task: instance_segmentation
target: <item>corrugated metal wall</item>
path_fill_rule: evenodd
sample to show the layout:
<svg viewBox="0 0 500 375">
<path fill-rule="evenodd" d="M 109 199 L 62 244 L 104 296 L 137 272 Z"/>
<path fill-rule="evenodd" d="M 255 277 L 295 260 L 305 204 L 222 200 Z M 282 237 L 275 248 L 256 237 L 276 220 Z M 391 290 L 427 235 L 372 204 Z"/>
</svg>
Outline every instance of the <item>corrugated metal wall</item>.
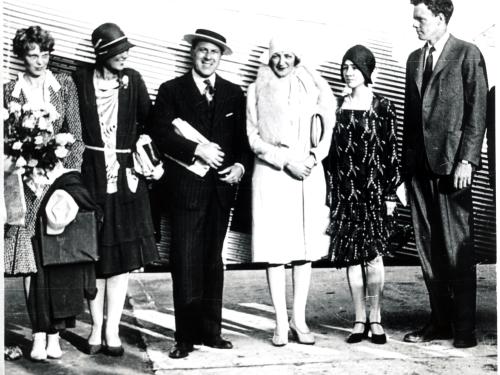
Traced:
<svg viewBox="0 0 500 375">
<path fill-rule="evenodd" d="M 50 31 L 56 40 L 56 48 L 52 56 L 51 69 L 58 71 L 72 71 L 81 65 L 93 62 L 93 50 L 90 43 L 90 34 L 97 25 L 89 19 L 75 19 L 60 11 L 43 5 L 9 1 L 4 1 L 3 6 L 4 21 L 3 36 L 3 57 L 4 79 L 8 80 L 14 77 L 22 68 L 21 62 L 12 56 L 11 41 L 15 33 L 16 29 L 36 24 Z M 181 40 L 174 40 L 136 33 L 129 33 L 128 37 L 136 46 L 130 56 L 129 65 L 141 72 L 153 101 L 160 83 L 185 73 L 190 67 L 189 45 Z M 377 57 L 378 74 L 374 90 L 395 102 L 399 121 L 398 136 L 401 140 L 401 125 L 404 101 L 404 67 L 393 58 L 390 36 L 375 32 L 366 32 L 366 37 L 358 41 L 368 46 Z M 484 168 L 478 173 L 473 187 L 474 195 L 475 246 L 480 259 L 495 259 L 495 210 L 493 202 L 493 194 L 488 181 L 486 155 L 483 151 Z M 225 243 L 224 256 L 228 263 L 245 263 L 250 261 L 249 208 L 249 193 L 243 189 L 239 195 L 236 212 Z M 224 59 L 218 72 L 226 78 L 240 85 L 245 91 L 249 84 L 254 81 L 261 57 L 266 50 L 266 46 L 241 43 L 236 46 L 234 54 Z M 339 62 L 324 60 L 315 67 L 329 83 L 333 91 L 337 94 L 341 93 L 343 86 L 340 80 Z M 163 217 L 161 226 L 162 238 L 159 245 L 163 263 L 168 261 L 169 232 L 168 218 Z M 416 256 L 414 241 L 412 239 L 401 251 L 401 256 Z M 401 224 L 410 224 L 410 216 L 408 208 L 401 208 L 399 218 Z"/>
</svg>

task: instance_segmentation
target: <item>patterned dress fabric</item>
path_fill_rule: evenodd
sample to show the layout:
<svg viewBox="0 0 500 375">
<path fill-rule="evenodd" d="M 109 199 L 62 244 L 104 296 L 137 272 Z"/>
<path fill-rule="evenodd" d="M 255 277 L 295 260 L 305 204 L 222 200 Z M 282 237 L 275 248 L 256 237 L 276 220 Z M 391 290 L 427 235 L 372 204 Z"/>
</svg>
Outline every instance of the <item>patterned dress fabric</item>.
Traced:
<svg viewBox="0 0 500 375">
<path fill-rule="evenodd" d="M 64 168 L 80 170 L 84 145 L 81 136 L 81 127 L 76 87 L 70 75 L 61 73 L 52 73 L 48 70 L 43 90 L 47 93 L 46 98 L 56 109 L 60 116 L 53 124 L 55 134 L 65 130 L 71 132 L 76 140 L 69 155 L 64 161 Z M 4 229 L 4 264 L 6 276 L 16 276 L 33 274 L 37 272 L 32 243 L 32 238 L 35 233 L 35 223 L 40 204 L 49 186 L 45 187 L 41 195 L 37 197 L 25 184 L 24 188 L 27 211 L 25 221 L 26 227 L 6 225 Z M 16 102 L 22 105 L 26 104 L 30 95 L 27 91 L 29 87 L 20 80 L 25 80 L 21 73 L 18 78 L 4 85 L 4 106 L 11 102 Z"/>
<path fill-rule="evenodd" d="M 393 226 L 393 218 L 387 215 L 385 202 L 396 199 L 395 192 L 400 179 L 396 137 L 396 113 L 391 101 L 379 96 L 374 96 L 370 110 L 349 110 L 341 108 L 344 98 L 340 98 L 337 113 L 337 121 L 333 132 L 332 145 L 329 158 L 330 218 L 328 232 L 331 236 L 329 258 L 337 268 L 364 263 L 387 253 L 388 238 Z"/>
</svg>

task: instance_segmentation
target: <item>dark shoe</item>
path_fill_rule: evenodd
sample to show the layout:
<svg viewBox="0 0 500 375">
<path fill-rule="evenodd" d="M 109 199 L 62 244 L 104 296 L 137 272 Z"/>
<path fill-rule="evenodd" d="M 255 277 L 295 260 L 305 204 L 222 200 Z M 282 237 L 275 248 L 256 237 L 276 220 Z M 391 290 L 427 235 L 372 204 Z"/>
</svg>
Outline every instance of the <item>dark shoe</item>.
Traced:
<svg viewBox="0 0 500 375">
<path fill-rule="evenodd" d="M 354 324 L 361 324 L 365 327 L 363 332 L 359 333 L 352 333 L 347 337 L 346 342 L 350 344 L 357 343 L 361 342 L 364 339 L 368 338 L 368 334 L 369 328 L 367 322 L 359 321 L 355 321 Z"/>
<path fill-rule="evenodd" d="M 170 350 L 168 354 L 170 358 L 177 359 L 183 358 L 188 356 L 190 352 L 192 352 L 194 349 L 193 345 L 188 343 L 178 342 L 180 343 L 176 343 Z"/>
<path fill-rule="evenodd" d="M 387 342 L 387 338 L 385 333 L 381 334 L 374 334 L 372 330 L 371 341 L 372 343 L 377 344 L 384 344 Z M 370 326 L 373 325 L 379 325 L 382 327 L 381 323 L 377 322 L 369 322 Z"/>
<path fill-rule="evenodd" d="M 455 337 L 453 343 L 454 347 L 459 348 L 468 348 L 473 347 L 477 345 L 476 335 L 473 332 L 469 333 L 459 333 L 461 334 L 455 333 Z"/>
<path fill-rule="evenodd" d="M 94 345 L 87 342 L 86 341 L 86 345 L 84 349 L 84 352 L 89 355 L 94 355 L 100 353 L 103 349 L 103 345 L 101 344 Z"/>
<path fill-rule="evenodd" d="M 452 332 L 450 328 L 441 328 L 437 327 L 432 324 L 428 324 L 421 329 L 417 331 L 412 332 L 405 335 L 403 340 L 406 342 L 415 343 L 421 343 L 428 342 L 439 339 L 450 339 L 453 337 Z"/>
<path fill-rule="evenodd" d="M 124 355 L 124 350 L 123 346 L 119 346 L 113 347 L 115 346 L 109 346 L 105 345 L 102 350 L 105 355 L 116 357 L 120 357 Z"/>
<path fill-rule="evenodd" d="M 218 349 L 232 349 L 233 347 L 232 343 L 230 341 L 226 340 L 219 336 L 216 339 L 212 340 L 204 340 L 203 343 L 206 347 L 207 346 Z"/>
</svg>

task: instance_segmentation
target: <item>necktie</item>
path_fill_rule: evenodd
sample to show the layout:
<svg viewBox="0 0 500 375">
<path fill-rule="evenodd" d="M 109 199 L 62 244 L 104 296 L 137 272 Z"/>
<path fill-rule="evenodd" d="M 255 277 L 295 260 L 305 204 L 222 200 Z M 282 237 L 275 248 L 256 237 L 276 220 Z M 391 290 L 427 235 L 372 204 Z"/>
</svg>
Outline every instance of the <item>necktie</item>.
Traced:
<svg viewBox="0 0 500 375">
<path fill-rule="evenodd" d="M 427 58 L 426 58 L 423 76 L 422 83 L 422 91 L 421 89 L 422 94 L 424 93 L 427 86 L 433 70 L 433 53 L 435 49 L 432 45 L 428 50 Z"/>
<path fill-rule="evenodd" d="M 204 82 L 206 84 L 206 88 L 205 89 L 204 94 L 209 105 L 212 102 L 215 91 L 215 89 L 212 85 L 209 79 L 205 79 Z"/>
</svg>

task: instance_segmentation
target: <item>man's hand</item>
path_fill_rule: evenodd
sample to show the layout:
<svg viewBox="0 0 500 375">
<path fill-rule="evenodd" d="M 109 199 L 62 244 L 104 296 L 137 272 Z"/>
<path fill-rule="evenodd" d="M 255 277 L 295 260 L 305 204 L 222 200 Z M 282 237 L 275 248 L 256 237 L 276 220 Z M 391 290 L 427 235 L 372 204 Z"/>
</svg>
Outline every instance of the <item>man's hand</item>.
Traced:
<svg viewBox="0 0 500 375">
<path fill-rule="evenodd" d="M 387 212 L 386 210 L 388 216 L 393 216 L 397 205 L 397 202 L 393 201 L 385 201 L 386 208 Z"/>
<path fill-rule="evenodd" d="M 306 159 L 302 161 L 292 161 L 288 162 L 285 166 L 285 170 L 294 178 L 298 180 L 303 180 L 309 176 L 311 172 L 312 168 L 311 163 L 307 161 L 309 160 L 307 159 Z"/>
<path fill-rule="evenodd" d="M 231 185 L 239 182 L 243 176 L 244 172 L 242 167 L 241 166 L 237 164 L 233 164 L 232 166 L 225 168 L 225 169 L 218 172 L 221 181 L 225 182 Z"/>
<path fill-rule="evenodd" d="M 455 189 L 462 189 L 469 186 L 472 181 L 472 167 L 470 163 L 465 163 L 459 162 L 454 171 L 453 181 Z"/>
<path fill-rule="evenodd" d="M 224 153 L 218 144 L 211 142 L 210 143 L 198 144 L 194 152 L 195 156 L 199 158 L 203 161 L 210 167 L 215 169 L 219 168 L 222 164 L 224 159 L 225 154 Z"/>
</svg>

